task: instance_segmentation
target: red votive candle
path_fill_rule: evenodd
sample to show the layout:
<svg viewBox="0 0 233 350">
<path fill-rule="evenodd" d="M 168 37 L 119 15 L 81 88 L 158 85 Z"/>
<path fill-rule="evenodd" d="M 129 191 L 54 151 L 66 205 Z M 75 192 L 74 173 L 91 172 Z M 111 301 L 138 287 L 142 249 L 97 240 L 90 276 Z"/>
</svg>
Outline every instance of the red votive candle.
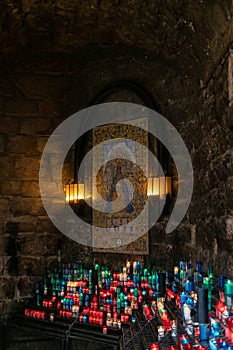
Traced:
<svg viewBox="0 0 233 350">
<path fill-rule="evenodd" d="M 151 287 L 149 290 L 149 297 L 152 297 L 153 295 L 153 289 Z"/>
<path fill-rule="evenodd" d="M 103 326 L 102 329 L 103 330 L 103 334 L 105 334 L 106 336 L 107 332 L 107 326 Z"/>
<path fill-rule="evenodd" d="M 27 317 L 30 316 L 30 310 L 29 309 L 25 309 L 24 313 L 26 317 L 27 315 Z"/>
</svg>

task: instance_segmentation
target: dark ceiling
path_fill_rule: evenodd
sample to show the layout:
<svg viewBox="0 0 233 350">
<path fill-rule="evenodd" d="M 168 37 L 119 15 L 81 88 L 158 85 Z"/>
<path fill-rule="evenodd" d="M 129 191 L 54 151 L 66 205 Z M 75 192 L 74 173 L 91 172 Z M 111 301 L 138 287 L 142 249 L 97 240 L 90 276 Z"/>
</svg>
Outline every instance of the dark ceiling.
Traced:
<svg viewBox="0 0 233 350">
<path fill-rule="evenodd" d="M 69 52 L 76 51 L 85 45 L 108 45 L 125 44 L 129 46 L 135 46 L 157 54 L 169 62 L 176 60 L 183 71 L 190 75 L 198 74 L 204 84 L 231 44 L 233 35 L 233 4 L 231 0 L 153 0 L 147 1 L 135 0 L 0 0 L 0 39 L 1 51 L 3 55 L 8 55 L 22 50 L 37 51 Z"/>
</svg>

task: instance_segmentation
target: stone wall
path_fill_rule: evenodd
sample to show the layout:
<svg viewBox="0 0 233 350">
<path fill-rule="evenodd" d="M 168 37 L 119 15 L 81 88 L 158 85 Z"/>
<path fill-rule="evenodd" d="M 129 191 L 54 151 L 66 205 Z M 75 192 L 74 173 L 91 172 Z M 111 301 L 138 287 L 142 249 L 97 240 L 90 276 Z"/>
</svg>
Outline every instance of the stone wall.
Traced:
<svg viewBox="0 0 233 350">
<path fill-rule="evenodd" d="M 167 249 L 171 258 L 175 264 L 179 259 L 190 258 L 193 262 L 200 260 L 204 262 L 205 270 L 209 264 L 213 264 L 217 273 L 232 274 L 232 251 L 233 247 L 232 224 L 233 203 L 232 198 L 232 164 L 233 159 L 232 146 L 232 133 L 233 128 L 231 90 L 230 81 L 232 84 L 232 54 L 230 49 L 215 67 L 205 84 L 201 81 L 198 90 L 200 94 L 196 99 L 190 98 L 190 106 L 185 106 L 186 101 L 179 101 L 181 108 L 174 100 L 175 110 L 168 106 L 164 106 L 163 113 L 178 129 L 188 147 L 192 160 L 194 172 L 194 190 L 192 200 L 186 217 L 175 232 L 165 238 L 167 243 L 164 247 L 163 255 L 167 257 Z M 176 119 L 177 114 L 176 107 L 179 112 L 178 119 Z M 163 228 L 158 225 L 158 232 Z M 156 259 L 161 259 L 156 254 L 155 248 Z"/>
<path fill-rule="evenodd" d="M 232 71 L 229 70 L 229 63 L 233 60 L 229 51 L 215 69 L 208 82 L 202 89 L 203 99 L 203 108 L 200 112 L 199 120 L 196 125 L 198 132 L 197 136 L 200 140 L 200 144 L 192 153 L 194 169 L 196 169 L 195 182 L 195 189 L 189 217 L 190 223 L 195 224 L 196 237 L 195 240 L 196 247 L 195 256 L 214 265 L 216 270 L 222 273 L 226 273 L 233 274 L 232 255 L 233 244 L 232 227 L 233 203 L 233 181 L 233 161 L 232 136 L 233 128 L 232 109 L 230 105 L 229 77 L 232 77 Z"/>
<path fill-rule="evenodd" d="M 65 118 L 88 105 L 95 95 L 109 83 L 123 79 L 135 81 L 145 87 L 160 105 L 162 112 L 181 134 L 190 152 L 194 168 L 194 191 L 191 205 L 185 218 L 175 231 L 166 236 L 163 223 L 158 223 L 151 231 L 150 255 L 146 260 L 163 268 L 170 266 L 181 259 L 203 260 L 214 264 L 216 271 L 232 273 L 232 220 L 233 214 L 232 187 L 232 129 L 233 119 L 228 96 L 229 67 L 228 60 L 230 38 L 229 29 L 232 10 L 223 2 L 211 10 L 216 22 L 212 23 L 210 13 L 204 26 L 202 19 L 202 8 L 192 17 L 192 7 L 179 7 L 170 13 L 168 4 L 161 6 L 157 22 L 150 26 L 146 25 L 151 9 L 141 9 L 138 2 L 130 1 L 130 8 L 120 1 L 120 24 L 115 26 L 111 37 L 107 28 L 104 32 L 103 14 L 115 16 L 115 7 L 111 10 L 106 1 L 98 2 L 99 8 L 85 9 L 82 3 L 80 8 L 86 13 L 82 28 L 76 25 L 74 14 L 76 10 L 49 5 L 38 12 L 39 1 L 21 2 L 26 8 L 18 8 L 15 2 L 4 1 L 6 17 L 1 17 L 3 54 L 0 58 L 1 62 L 0 101 L 0 249 L 0 308 L 4 317 L 18 302 L 23 302 L 31 297 L 35 281 L 39 279 L 57 263 L 59 249 L 64 260 L 74 258 L 91 264 L 94 257 L 90 248 L 78 245 L 59 233 L 46 215 L 40 197 L 38 182 L 38 171 L 42 152 L 49 135 Z M 146 11 L 146 18 L 138 16 L 135 31 L 131 31 L 125 17 L 130 18 L 141 11 Z M 126 257 L 97 254 L 98 258 L 107 263 L 121 262 Z M 99 12 L 100 24 L 94 36 L 92 21 Z M 66 18 L 62 30 L 60 20 L 56 19 L 53 10 Z M 25 25 L 22 18 L 25 13 L 30 13 Z M 68 164 L 63 176 L 70 176 Z M 221 27 L 224 32 L 222 36 L 217 31 Z M 19 41 L 16 36 L 17 30 L 20 35 Z"/>
</svg>

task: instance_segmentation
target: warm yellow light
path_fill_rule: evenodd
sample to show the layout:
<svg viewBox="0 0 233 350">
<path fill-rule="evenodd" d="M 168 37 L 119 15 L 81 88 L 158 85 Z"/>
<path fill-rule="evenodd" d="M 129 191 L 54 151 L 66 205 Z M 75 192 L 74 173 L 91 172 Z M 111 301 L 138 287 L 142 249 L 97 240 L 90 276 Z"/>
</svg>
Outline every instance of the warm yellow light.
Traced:
<svg viewBox="0 0 233 350">
<path fill-rule="evenodd" d="M 152 178 L 151 177 L 147 179 L 147 196 L 152 196 Z"/>
<path fill-rule="evenodd" d="M 167 196 L 169 194 L 171 197 L 172 193 L 172 188 L 171 181 L 171 177 L 166 177 L 166 194 Z"/>
<path fill-rule="evenodd" d="M 70 200 L 73 201 L 75 205 L 76 203 L 77 205 L 78 199 L 78 184 L 74 183 L 76 184 L 72 184 L 73 188 L 73 199 Z"/>
<path fill-rule="evenodd" d="M 72 203 L 77 204 L 79 200 L 84 199 L 84 184 L 80 184 L 74 183 L 76 184 L 67 184 L 65 189 L 66 201 L 68 203 Z"/>
<path fill-rule="evenodd" d="M 172 184 L 171 177 L 149 177 L 147 180 L 147 196 L 160 196 L 160 199 L 162 199 L 167 195 L 169 194 L 171 197 L 172 191 Z"/>
<path fill-rule="evenodd" d="M 153 195 L 158 196 L 159 196 L 160 191 L 159 186 L 159 178 L 153 178 Z"/>
<path fill-rule="evenodd" d="M 165 178 L 166 177 L 160 177 L 160 199 L 163 199 L 166 193 Z"/>
<path fill-rule="evenodd" d="M 149 177 L 147 181 L 148 181 L 147 190 L 147 196 L 159 196 L 159 178 L 153 177 Z"/>
<path fill-rule="evenodd" d="M 66 195 L 65 199 L 66 197 L 66 202 L 69 203 L 69 189 L 70 185 L 68 183 L 65 188 L 65 197 Z"/>
<path fill-rule="evenodd" d="M 84 184 L 78 184 L 77 196 L 78 200 L 84 199 L 85 197 L 84 188 Z"/>
</svg>

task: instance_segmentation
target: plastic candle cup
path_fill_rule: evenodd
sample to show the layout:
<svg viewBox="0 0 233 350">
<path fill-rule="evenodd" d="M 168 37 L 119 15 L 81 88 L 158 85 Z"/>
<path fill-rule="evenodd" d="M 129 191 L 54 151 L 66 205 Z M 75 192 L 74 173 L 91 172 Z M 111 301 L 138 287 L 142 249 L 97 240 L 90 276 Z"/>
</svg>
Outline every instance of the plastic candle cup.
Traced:
<svg viewBox="0 0 233 350">
<path fill-rule="evenodd" d="M 208 287 L 209 283 L 209 278 L 208 277 L 204 277 L 203 280 L 203 284 Z"/>
<path fill-rule="evenodd" d="M 230 295 L 232 295 L 233 297 L 233 282 L 231 280 L 227 280 L 225 284 L 225 294 Z"/>
<path fill-rule="evenodd" d="M 164 337 L 164 326 L 158 326 L 158 340 L 161 340 L 162 337 Z"/>
<path fill-rule="evenodd" d="M 151 343 L 153 344 L 150 344 L 150 350 L 159 350 L 159 345 L 155 343 Z"/>
<path fill-rule="evenodd" d="M 171 334 L 172 337 L 176 337 L 177 335 L 177 321 L 175 320 L 171 320 L 171 331 L 172 329 Z"/>
<path fill-rule="evenodd" d="M 225 277 L 223 276 L 219 276 L 218 279 L 218 285 L 220 289 L 224 289 L 225 281 Z"/>
<path fill-rule="evenodd" d="M 135 315 L 133 315 L 131 319 L 132 323 L 136 323 L 136 319 L 137 320 Z"/>
<path fill-rule="evenodd" d="M 25 309 L 25 316 L 29 316 L 30 314 L 30 310 L 29 309 Z"/>
<path fill-rule="evenodd" d="M 208 268 L 208 276 L 211 278 L 215 277 L 214 276 L 214 272 L 213 265 L 210 265 Z"/>
<path fill-rule="evenodd" d="M 176 277 L 179 273 L 179 268 L 180 267 L 176 266 L 174 268 L 174 274 Z"/>
<path fill-rule="evenodd" d="M 201 324 L 199 325 L 200 333 L 200 341 L 204 341 L 208 339 L 207 332 L 207 325 L 205 324 Z"/>
<path fill-rule="evenodd" d="M 184 275 L 184 270 L 180 270 L 180 284 L 182 284 L 182 282 Z"/>
</svg>

